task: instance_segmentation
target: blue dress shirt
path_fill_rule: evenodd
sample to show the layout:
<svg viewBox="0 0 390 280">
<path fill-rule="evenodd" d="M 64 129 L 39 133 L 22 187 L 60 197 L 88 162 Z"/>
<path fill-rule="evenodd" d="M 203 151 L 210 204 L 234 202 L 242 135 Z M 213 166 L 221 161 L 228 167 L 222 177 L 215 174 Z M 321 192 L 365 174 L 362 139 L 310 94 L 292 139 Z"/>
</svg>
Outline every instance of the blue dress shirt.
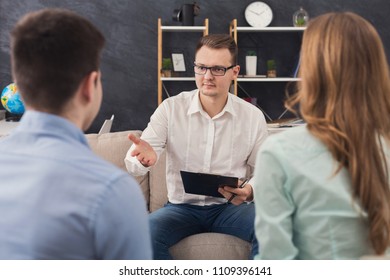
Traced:
<svg viewBox="0 0 390 280">
<path fill-rule="evenodd" d="M 11 134 L 0 141 L 0 236 L 0 259 L 148 259 L 152 258 L 150 236 L 145 202 L 137 182 L 123 171 L 95 155 L 89 147 L 83 132 L 74 125 L 63 118 L 49 114 L 32 111 L 26 111 L 19 125 Z"/>
<path fill-rule="evenodd" d="M 255 172 L 255 186 L 254 190 L 256 213 L 255 228 L 256 236 L 260 245 L 260 254 L 255 257 L 261 259 L 357 259 L 364 255 L 374 254 L 368 238 L 368 226 L 367 215 L 361 207 L 359 202 L 353 199 L 351 183 L 348 171 L 344 168 L 335 175 L 338 164 L 333 158 L 326 146 L 304 127 L 291 128 L 287 131 L 269 137 L 261 148 L 257 157 Z M 389 147 L 385 151 L 389 155 Z"/>
</svg>

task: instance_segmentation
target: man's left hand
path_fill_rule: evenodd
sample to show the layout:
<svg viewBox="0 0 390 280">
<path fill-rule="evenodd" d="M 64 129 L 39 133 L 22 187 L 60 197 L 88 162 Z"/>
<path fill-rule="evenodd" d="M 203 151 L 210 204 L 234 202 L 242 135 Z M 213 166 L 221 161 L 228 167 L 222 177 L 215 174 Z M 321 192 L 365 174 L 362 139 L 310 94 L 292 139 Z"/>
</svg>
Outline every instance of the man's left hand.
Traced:
<svg viewBox="0 0 390 280">
<path fill-rule="evenodd" d="M 246 201 L 252 201 L 253 199 L 253 193 L 252 186 L 248 183 L 242 188 L 236 188 L 228 186 L 221 187 L 217 190 L 228 200 L 230 200 L 231 203 L 235 205 L 239 205 Z"/>
</svg>

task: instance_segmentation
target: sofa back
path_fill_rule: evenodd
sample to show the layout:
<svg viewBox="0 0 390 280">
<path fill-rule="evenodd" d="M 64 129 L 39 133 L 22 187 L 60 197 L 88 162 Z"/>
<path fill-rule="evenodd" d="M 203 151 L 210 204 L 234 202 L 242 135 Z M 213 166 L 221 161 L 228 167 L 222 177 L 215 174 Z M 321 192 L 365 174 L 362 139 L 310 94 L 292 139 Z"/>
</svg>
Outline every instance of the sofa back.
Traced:
<svg viewBox="0 0 390 280">
<path fill-rule="evenodd" d="M 126 171 L 124 160 L 126 154 L 132 143 L 128 138 L 128 134 L 131 133 L 138 137 L 141 135 L 141 131 L 137 130 L 128 130 L 130 131 L 125 131 L 109 133 L 99 134 L 86 134 L 86 137 L 91 148 L 95 153 L 110 162 L 122 169 Z"/>
</svg>

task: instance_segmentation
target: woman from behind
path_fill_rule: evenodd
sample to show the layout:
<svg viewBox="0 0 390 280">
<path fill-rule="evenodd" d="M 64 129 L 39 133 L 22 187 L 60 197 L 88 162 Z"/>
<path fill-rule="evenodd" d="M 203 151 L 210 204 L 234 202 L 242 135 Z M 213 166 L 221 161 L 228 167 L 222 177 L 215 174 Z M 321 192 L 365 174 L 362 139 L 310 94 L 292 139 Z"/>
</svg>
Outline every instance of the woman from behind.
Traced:
<svg viewBox="0 0 390 280">
<path fill-rule="evenodd" d="M 383 255 L 389 253 L 390 237 L 390 185 L 389 174 L 390 152 L 390 79 L 388 65 L 382 42 L 375 28 L 367 21 L 353 12 L 323 14 L 311 21 L 304 33 L 301 51 L 300 81 L 297 86 L 297 93 L 287 100 L 286 105 L 290 109 L 298 106 L 306 125 L 292 129 L 268 138 L 259 152 L 255 169 L 256 235 L 261 247 L 257 259 L 356 259 L 368 254 Z"/>
</svg>

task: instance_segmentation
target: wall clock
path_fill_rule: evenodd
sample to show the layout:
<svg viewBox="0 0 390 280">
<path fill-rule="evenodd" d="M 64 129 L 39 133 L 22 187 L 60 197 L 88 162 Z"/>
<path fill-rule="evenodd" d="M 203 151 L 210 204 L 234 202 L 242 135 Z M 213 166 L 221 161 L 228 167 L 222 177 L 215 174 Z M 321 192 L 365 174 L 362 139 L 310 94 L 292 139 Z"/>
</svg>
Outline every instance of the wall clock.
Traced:
<svg viewBox="0 0 390 280">
<path fill-rule="evenodd" d="M 245 18 L 248 24 L 253 27 L 264 27 L 268 26 L 271 22 L 273 18 L 273 14 L 272 10 L 269 5 L 263 2 L 259 1 L 255 1 L 255 2 L 250 3 L 247 7 L 245 11 Z"/>
</svg>

